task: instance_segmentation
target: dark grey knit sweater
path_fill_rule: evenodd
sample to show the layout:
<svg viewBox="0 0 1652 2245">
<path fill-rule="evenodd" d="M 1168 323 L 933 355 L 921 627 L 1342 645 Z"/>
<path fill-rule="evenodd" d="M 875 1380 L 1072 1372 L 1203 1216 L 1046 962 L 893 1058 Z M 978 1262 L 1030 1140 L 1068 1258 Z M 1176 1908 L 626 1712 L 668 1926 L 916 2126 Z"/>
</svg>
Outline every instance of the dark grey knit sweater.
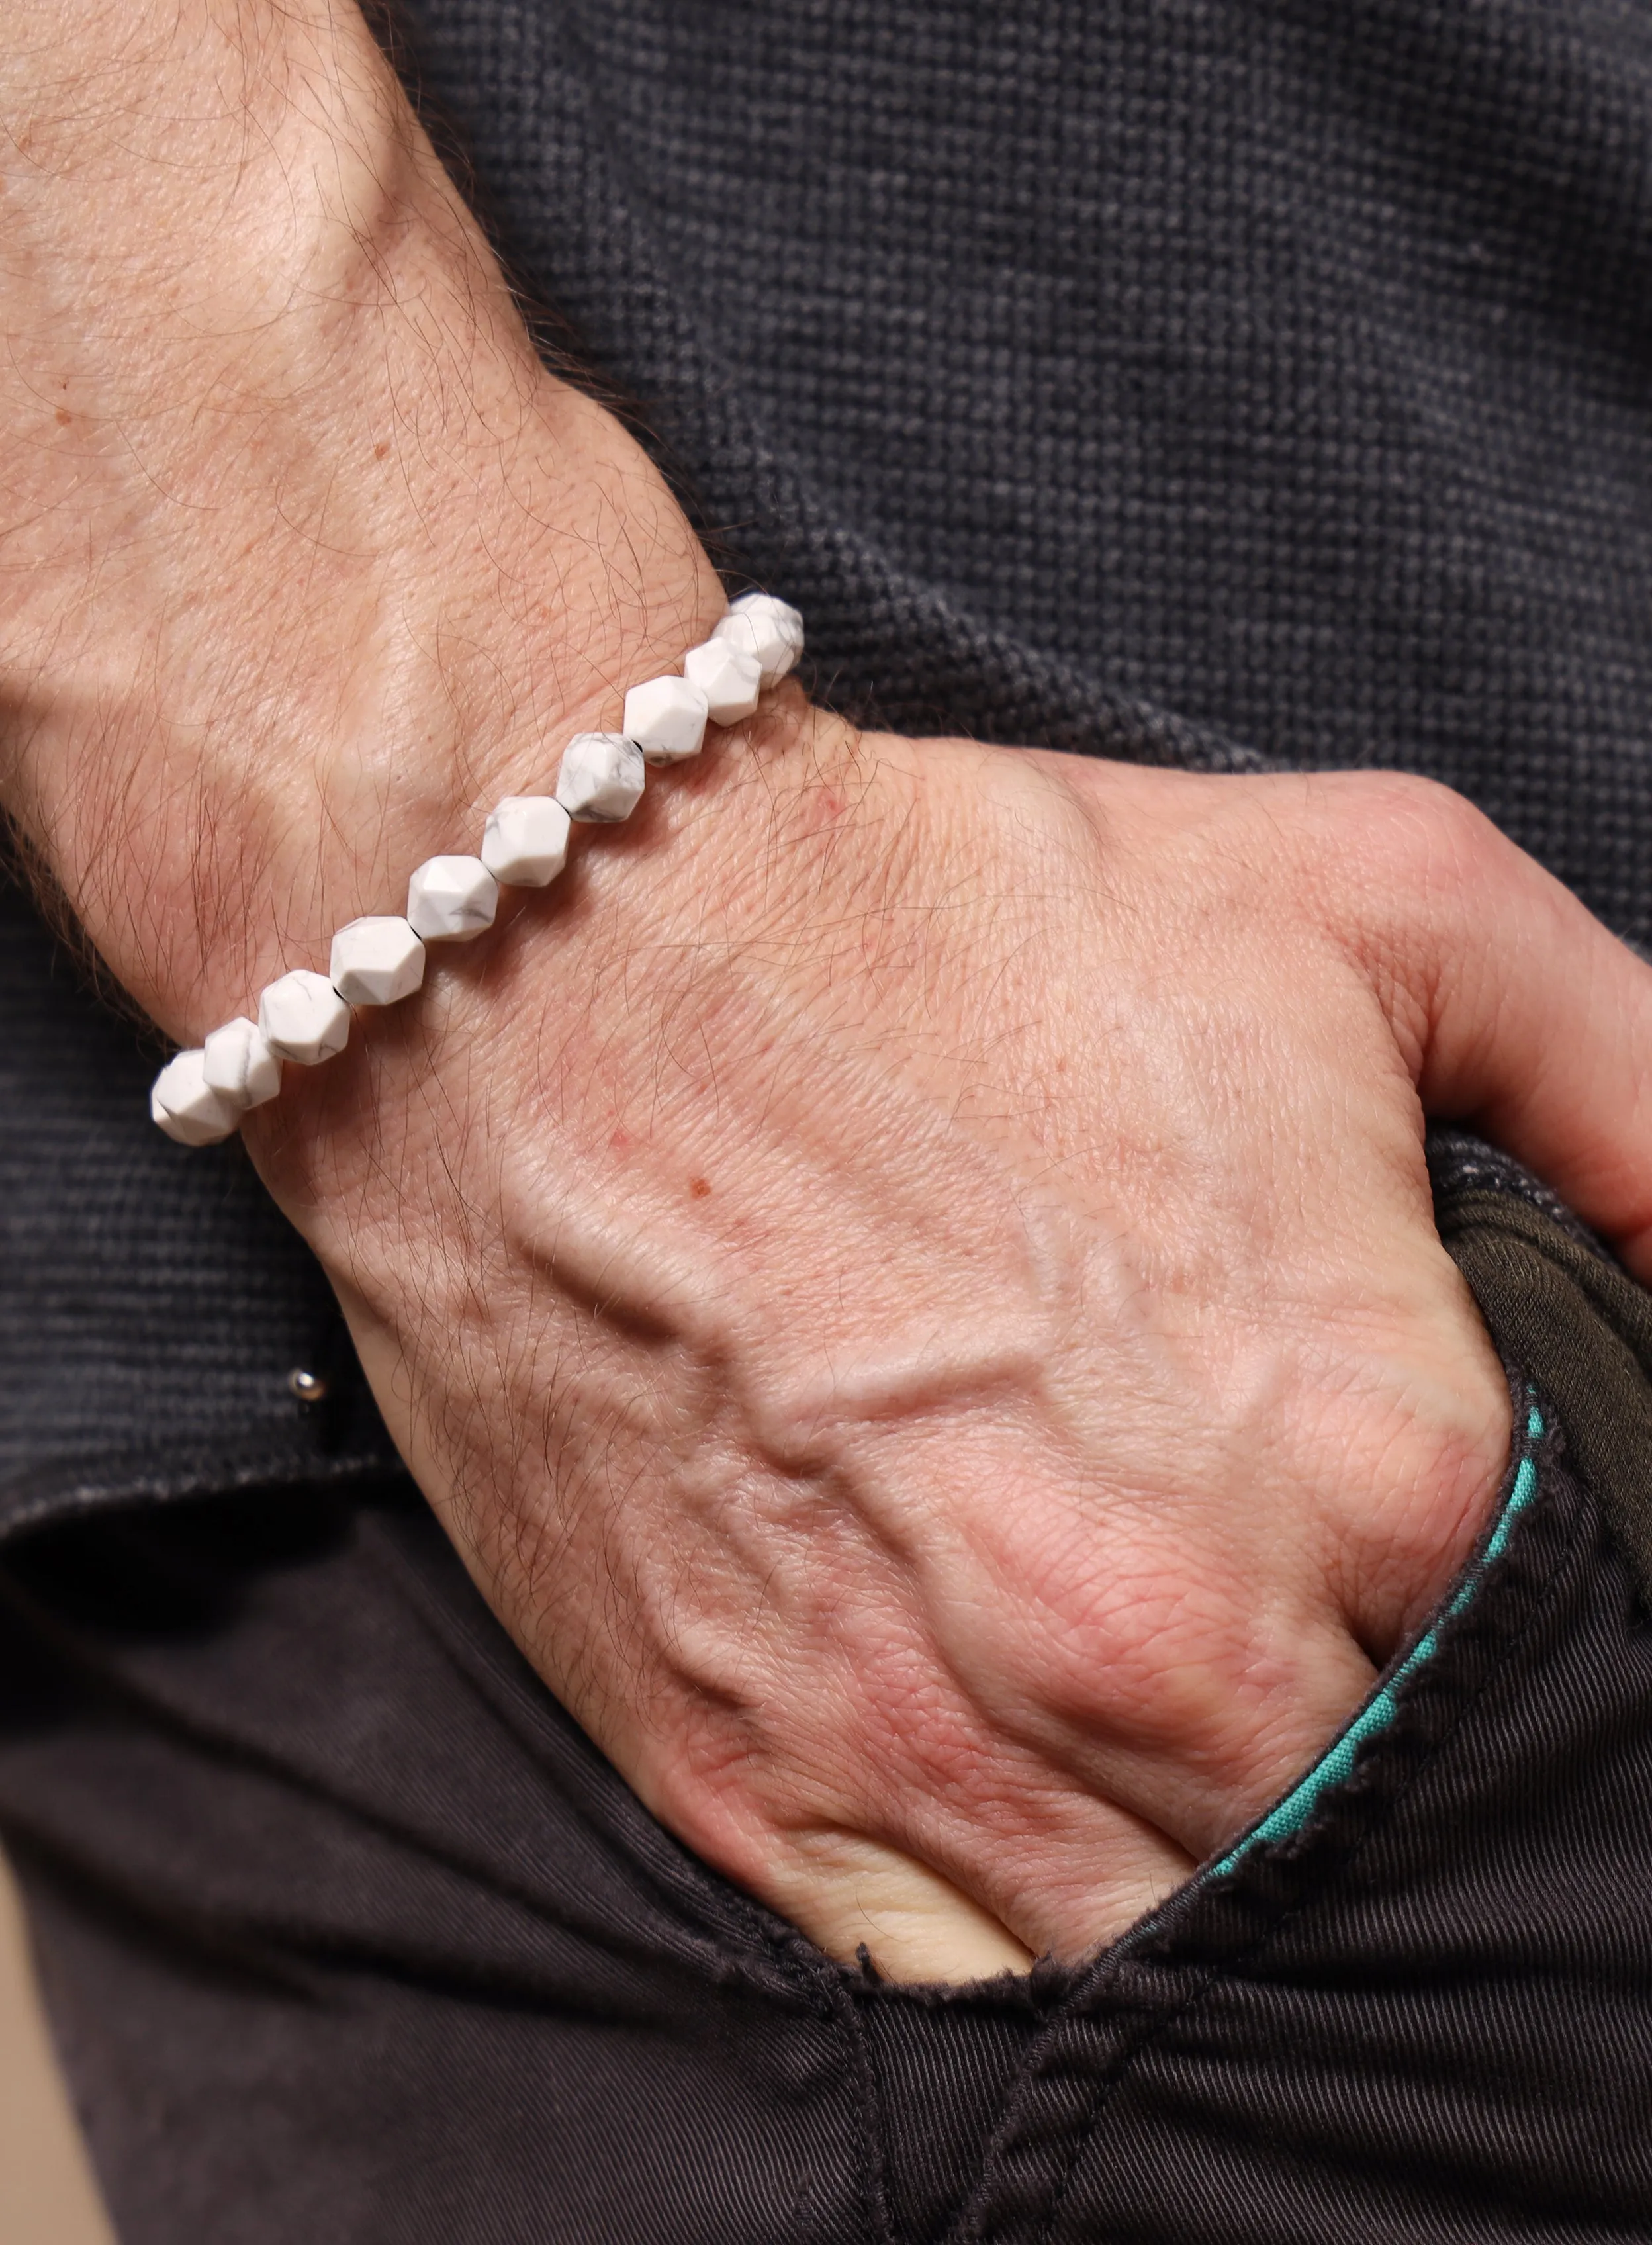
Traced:
<svg viewBox="0 0 1652 2245">
<path fill-rule="evenodd" d="M 1407 766 L 1460 786 L 1623 933 L 1652 936 L 1652 8 L 1633 0 L 1031 0 L 1013 7 L 905 0 L 418 0 L 407 62 L 450 144 L 468 148 L 480 200 L 525 287 L 636 415 L 732 575 L 781 590 L 806 612 L 820 694 L 897 724 L 1229 770 L 1252 761 Z M 362 1469 L 383 1442 L 355 1394 L 324 1287 L 230 1150 L 186 1157 L 146 1123 L 142 1089 L 153 1060 L 81 997 L 15 898 L 0 923 L 0 1520 L 125 1496 Z M 286 1389 L 295 1366 L 331 1370 L 335 1403 L 308 1416 Z"/>
</svg>

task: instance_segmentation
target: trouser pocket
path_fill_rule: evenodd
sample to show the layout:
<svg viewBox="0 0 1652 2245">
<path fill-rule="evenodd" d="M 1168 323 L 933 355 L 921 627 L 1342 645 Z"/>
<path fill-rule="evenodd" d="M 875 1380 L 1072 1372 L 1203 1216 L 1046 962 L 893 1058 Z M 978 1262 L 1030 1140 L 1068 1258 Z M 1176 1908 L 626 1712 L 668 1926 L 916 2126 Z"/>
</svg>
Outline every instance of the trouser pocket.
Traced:
<svg viewBox="0 0 1652 2245">
<path fill-rule="evenodd" d="M 1440 1233 L 1467 1278 L 1521 1397 L 1515 1452 L 1497 1516 L 1465 1575 L 1317 1769 L 1222 1857 L 1095 1964 L 1048 2022 L 1018 2083 L 970 2219 L 972 2239 L 1064 2245 L 1101 2238 L 1176 2245 L 1323 2245 L 1323 2241 L 1578 2240 L 1652 2234 L 1652 1304 L 1539 1185 L 1501 1157 L 1456 1135 L 1430 1146 Z"/>
</svg>

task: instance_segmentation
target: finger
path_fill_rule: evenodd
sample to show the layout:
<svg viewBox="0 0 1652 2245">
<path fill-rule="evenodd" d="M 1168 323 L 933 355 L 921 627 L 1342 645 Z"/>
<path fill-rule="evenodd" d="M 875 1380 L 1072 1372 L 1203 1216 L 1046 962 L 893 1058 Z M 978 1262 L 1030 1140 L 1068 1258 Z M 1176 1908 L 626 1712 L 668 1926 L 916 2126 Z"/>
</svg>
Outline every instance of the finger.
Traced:
<svg viewBox="0 0 1652 2245">
<path fill-rule="evenodd" d="M 1540 1175 L 1587 1222 L 1611 1239 L 1638 1277 L 1652 1282 L 1652 971 L 1561 884 L 1452 791 L 1421 781 L 1361 779 L 1346 782 L 1339 817 L 1342 933 L 1364 955 L 1429 1116 L 1466 1122 Z"/>
<path fill-rule="evenodd" d="M 829 1955 L 849 1964 L 864 1949 L 880 1976 L 896 1981 L 965 1983 L 1031 1970 L 1031 1952 L 992 1915 L 933 1869 L 870 1838 L 842 1830 L 795 1835 L 782 1856 L 770 1868 L 770 1896 L 777 1908 Z"/>
</svg>

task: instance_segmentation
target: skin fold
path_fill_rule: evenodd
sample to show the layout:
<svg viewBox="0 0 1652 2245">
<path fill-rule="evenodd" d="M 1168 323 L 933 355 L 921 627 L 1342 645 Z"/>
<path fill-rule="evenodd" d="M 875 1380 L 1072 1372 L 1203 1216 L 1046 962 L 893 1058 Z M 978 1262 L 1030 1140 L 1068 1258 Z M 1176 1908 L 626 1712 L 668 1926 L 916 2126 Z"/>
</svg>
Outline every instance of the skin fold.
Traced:
<svg viewBox="0 0 1652 2245">
<path fill-rule="evenodd" d="M 990 746 L 861 735 L 788 686 L 650 791 L 626 828 L 583 837 L 552 891 L 510 897 L 491 937 L 432 955 L 425 989 L 247 1120 L 249 1153 L 333 1278 L 390 1428 L 479 1585 L 536 1668 L 674 1832 L 832 1951 L 902 1977 L 968 1978 L 1107 1941 L 1229 1840 L 1314 1758 L 1447 1584 L 1482 1528 L 1508 1451 L 1507 1383 L 1429 1213 L 1424 1113 L 1467 1116 L 1544 1174 L 1648 1272 L 1649 973 L 1459 797 L 1398 776 L 1203 779 Z M 400 909 L 408 871 L 432 851 L 471 847 L 498 796 L 549 789 L 567 735 L 617 722 L 626 686 L 675 665 L 722 612 L 721 587 L 667 487 L 616 420 L 540 366 L 496 266 L 353 10 L 21 0 L 1 37 L 0 799 L 116 979 L 171 1036 L 194 1042 L 357 912 Z"/>
</svg>

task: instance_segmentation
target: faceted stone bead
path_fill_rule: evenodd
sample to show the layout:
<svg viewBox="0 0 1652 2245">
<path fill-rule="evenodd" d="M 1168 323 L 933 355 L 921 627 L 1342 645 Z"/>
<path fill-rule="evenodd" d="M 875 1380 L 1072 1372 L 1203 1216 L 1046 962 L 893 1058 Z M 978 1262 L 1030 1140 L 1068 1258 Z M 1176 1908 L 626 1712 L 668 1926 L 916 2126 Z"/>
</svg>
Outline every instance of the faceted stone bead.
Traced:
<svg viewBox="0 0 1652 2245">
<path fill-rule="evenodd" d="M 170 1136 L 186 1146 L 198 1147 L 220 1142 L 234 1133 L 239 1121 L 239 1110 L 229 1099 L 206 1083 L 204 1072 L 204 1049 L 195 1048 L 180 1053 L 159 1073 L 152 1089 L 151 1109 L 152 1119 Z"/>
<path fill-rule="evenodd" d="M 707 695 L 684 677 L 661 676 L 632 688 L 626 697 L 623 724 L 624 735 L 637 743 L 648 764 L 665 765 L 691 758 L 700 753 L 709 714 Z"/>
<path fill-rule="evenodd" d="M 684 659 L 683 675 L 706 695 L 710 719 L 720 724 L 730 724 L 753 714 L 757 707 L 762 677 L 757 656 L 734 645 L 727 639 L 714 638 L 690 650 Z"/>
<path fill-rule="evenodd" d="M 351 1010 L 327 977 L 308 969 L 293 970 L 266 988 L 261 997 L 257 1027 L 278 1057 L 306 1065 L 315 1065 L 341 1051 L 348 1041 Z"/>
<path fill-rule="evenodd" d="M 281 1062 L 254 1022 L 244 1016 L 236 1018 L 208 1034 L 203 1048 L 205 1081 L 208 1086 L 240 1110 L 263 1104 L 279 1094 L 281 1080 Z"/>
<path fill-rule="evenodd" d="M 488 817 L 481 853 L 482 862 L 500 884 L 517 886 L 544 886 L 552 881 L 565 867 L 570 831 L 569 812 L 552 796 L 523 796 L 505 798 Z"/>
<path fill-rule="evenodd" d="M 416 933 L 425 940 L 468 941 L 492 926 L 498 906 L 498 884 L 480 858 L 460 855 L 442 855 L 426 861 L 413 873 L 409 885 L 407 918 Z"/>
<path fill-rule="evenodd" d="M 422 986 L 426 963 L 424 945 L 407 919 L 398 915 L 360 917 L 336 932 L 332 942 L 329 964 L 330 980 L 341 997 L 352 1006 L 382 1006 L 394 1003 L 414 994 Z"/>
<path fill-rule="evenodd" d="M 771 687 L 790 672 L 801 656 L 804 643 L 803 620 L 797 610 L 774 595 L 755 591 L 737 598 L 712 635 L 755 656 L 759 663 L 762 687 Z"/>
<path fill-rule="evenodd" d="M 642 753 L 633 741 L 618 733 L 583 733 L 573 737 L 564 750 L 558 778 L 556 797 L 573 819 L 594 823 L 616 823 L 627 817 L 644 791 L 646 776 Z"/>
</svg>

